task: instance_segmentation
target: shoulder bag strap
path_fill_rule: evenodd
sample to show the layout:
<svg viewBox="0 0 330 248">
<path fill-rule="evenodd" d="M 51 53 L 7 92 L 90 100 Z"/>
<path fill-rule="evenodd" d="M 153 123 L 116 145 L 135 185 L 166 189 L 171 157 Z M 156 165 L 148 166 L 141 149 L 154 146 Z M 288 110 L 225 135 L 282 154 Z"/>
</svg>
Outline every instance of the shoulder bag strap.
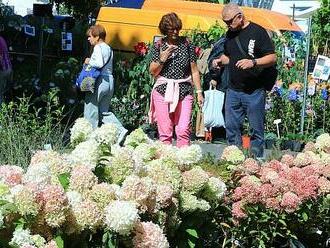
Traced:
<svg viewBox="0 0 330 248">
<path fill-rule="evenodd" d="M 238 36 L 236 36 L 235 39 L 235 41 L 240 51 L 243 56 L 248 58 L 249 57 L 250 57 L 242 47 L 241 43 Z"/>
<path fill-rule="evenodd" d="M 246 51 L 243 48 L 240 41 L 238 36 L 236 36 L 235 39 L 235 41 L 241 53 L 244 57 L 250 59 L 248 58 L 252 59 L 252 56 L 248 55 Z M 263 68 L 254 67 L 249 70 L 248 71 L 255 76 L 259 75 L 262 72 Z"/>
</svg>

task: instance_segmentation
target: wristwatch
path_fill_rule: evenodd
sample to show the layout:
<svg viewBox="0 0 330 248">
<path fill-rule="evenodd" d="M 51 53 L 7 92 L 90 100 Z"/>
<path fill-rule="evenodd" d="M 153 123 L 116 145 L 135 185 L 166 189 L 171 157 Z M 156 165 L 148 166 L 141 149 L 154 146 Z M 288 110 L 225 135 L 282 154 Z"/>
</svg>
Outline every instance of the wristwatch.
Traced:
<svg viewBox="0 0 330 248">
<path fill-rule="evenodd" d="M 253 67 L 256 67 L 257 63 L 257 60 L 256 59 L 252 59 L 253 65 Z"/>
</svg>

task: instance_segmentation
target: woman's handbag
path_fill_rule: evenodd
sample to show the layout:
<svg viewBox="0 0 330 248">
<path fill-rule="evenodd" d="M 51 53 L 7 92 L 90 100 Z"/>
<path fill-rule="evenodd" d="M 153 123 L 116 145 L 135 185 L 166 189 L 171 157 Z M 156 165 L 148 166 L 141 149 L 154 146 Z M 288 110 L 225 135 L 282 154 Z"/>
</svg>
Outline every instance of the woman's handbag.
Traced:
<svg viewBox="0 0 330 248">
<path fill-rule="evenodd" d="M 101 70 L 85 64 L 77 79 L 76 80 L 76 85 L 81 91 L 88 92 L 88 91 L 94 93 L 95 85 L 95 83 L 98 77 L 100 76 Z"/>
<path fill-rule="evenodd" d="M 203 112 L 202 114 L 201 109 L 198 109 L 196 117 L 196 128 L 195 133 L 196 137 L 204 137 L 205 135 L 205 130 L 204 121 Z"/>
</svg>

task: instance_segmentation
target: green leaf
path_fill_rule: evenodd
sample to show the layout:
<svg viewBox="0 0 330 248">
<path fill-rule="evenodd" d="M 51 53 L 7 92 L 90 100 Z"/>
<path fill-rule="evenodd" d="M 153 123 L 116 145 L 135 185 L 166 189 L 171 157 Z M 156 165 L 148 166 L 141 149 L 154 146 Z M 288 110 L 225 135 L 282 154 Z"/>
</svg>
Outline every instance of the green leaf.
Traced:
<svg viewBox="0 0 330 248">
<path fill-rule="evenodd" d="M 16 225 L 15 230 L 19 229 L 23 229 L 25 224 L 26 224 L 26 220 L 22 217 L 23 218 L 18 219 L 16 223 L 15 221 L 15 227 Z"/>
<path fill-rule="evenodd" d="M 58 248 L 64 248 L 64 242 L 61 236 L 57 236 L 55 239 L 56 245 L 57 243 Z"/>
<path fill-rule="evenodd" d="M 69 180 L 70 174 L 68 173 L 62 173 L 64 174 L 60 174 L 58 177 L 59 180 L 61 184 L 65 191 L 68 189 L 69 185 Z"/>
<path fill-rule="evenodd" d="M 287 225 L 285 221 L 281 219 L 279 219 L 279 221 L 282 225 L 286 227 Z"/>
<path fill-rule="evenodd" d="M 196 244 L 190 240 L 188 240 L 188 247 L 190 248 L 194 248 Z"/>
<path fill-rule="evenodd" d="M 186 232 L 191 236 L 197 239 L 198 238 L 198 234 L 196 230 L 194 229 L 186 229 Z"/>
<path fill-rule="evenodd" d="M 307 221 L 309 217 L 308 216 L 306 212 L 303 212 L 302 215 L 303 220 L 306 221 Z"/>
</svg>

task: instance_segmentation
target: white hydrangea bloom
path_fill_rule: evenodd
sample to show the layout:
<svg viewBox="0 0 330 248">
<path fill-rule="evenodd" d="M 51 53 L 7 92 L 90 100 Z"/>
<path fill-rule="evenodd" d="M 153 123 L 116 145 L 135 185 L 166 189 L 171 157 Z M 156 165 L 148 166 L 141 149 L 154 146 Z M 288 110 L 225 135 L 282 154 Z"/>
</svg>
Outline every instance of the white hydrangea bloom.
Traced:
<svg viewBox="0 0 330 248">
<path fill-rule="evenodd" d="M 91 139 L 83 142 L 77 145 L 75 149 L 71 152 L 71 160 L 78 164 L 82 164 L 87 166 L 93 170 L 95 169 L 97 161 L 99 158 L 99 145 L 95 140 Z"/>
<path fill-rule="evenodd" d="M 214 201 L 218 201 L 222 199 L 226 191 L 226 185 L 223 181 L 218 178 L 214 177 L 210 177 L 207 184 L 205 189 L 203 193 L 203 198 L 204 196 L 207 200 Z"/>
<path fill-rule="evenodd" d="M 243 162 L 245 158 L 245 157 L 242 151 L 237 147 L 233 145 L 226 147 L 223 151 L 222 156 L 221 154 L 221 159 L 234 164 L 238 164 Z"/>
<path fill-rule="evenodd" d="M 15 247 L 21 247 L 25 245 L 33 245 L 34 243 L 29 229 L 25 229 L 18 228 L 20 229 L 16 229 L 13 233 L 13 236 L 9 244 Z"/>
<path fill-rule="evenodd" d="M 73 207 L 80 203 L 82 200 L 82 196 L 79 192 L 75 191 L 70 191 L 66 192 L 66 193 L 68 200 L 69 205 Z"/>
<path fill-rule="evenodd" d="M 114 144 L 117 142 L 119 134 L 119 131 L 115 124 L 111 123 L 107 123 L 105 124 L 104 124 L 100 127 L 95 129 L 91 134 L 91 138 L 95 140 L 98 144 L 104 144 L 109 145 L 109 146 Z"/>
<path fill-rule="evenodd" d="M 138 210 L 136 206 L 133 202 L 124 201 L 120 201 L 118 200 L 109 204 L 105 209 L 105 223 L 109 229 L 118 233 L 121 235 L 129 235 L 132 230 L 139 219 Z"/>
<path fill-rule="evenodd" d="M 28 167 L 26 174 L 23 177 L 23 183 L 34 183 L 39 186 L 38 187 L 39 189 L 43 189 L 46 185 L 51 183 L 51 176 L 52 174 L 50 169 L 48 165 L 44 164 L 38 164 L 33 166 Z"/>
<path fill-rule="evenodd" d="M 132 152 L 133 152 L 132 148 L 114 146 L 111 150 L 113 156 L 109 158 L 109 163 L 110 164 L 105 167 L 105 176 L 107 180 L 112 182 L 113 183 L 119 184 L 124 181 L 127 176 L 131 174 L 132 174 L 135 169 L 135 164 L 132 157 Z"/>
<path fill-rule="evenodd" d="M 150 144 L 142 143 L 135 148 L 132 155 L 133 155 L 133 159 L 135 163 L 136 167 L 136 168 L 138 171 L 145 166 L 146 162 L 148 162 L 156 158 L 157 154 L 157 148 L 152 144 Z"/>
<path fill-rule="evenodd" d="M 330 135 L 327 133 L 323 133 L 325 134 L 322 134 L 316 138 L 315 147 L 317 150 L 321 151 L 330 152 Z"/>
<path fill-rule="evenodd" d="M 92 132 L 93 130 L 92 126 L 90 122 L 84 118 L 78 118 L 73 126 L 70 130 L 71 136 L 70 135 L 70 140 L 71 144 L 76 145 L 84 141 L 86 141 L 89 136 Z"/>
<path fill-rule="evenodd" d="M 42 236 L 38 235 L 33 235 L 32 238 L 33 241 L 35 246 L 39 248 L 40 246 L 40 248 L 45 246 L 46 242 L 46 241 Z"/>
<path fill-rule="evenodd" d="M 195 195 L 193 195 L 189 192 L 182 191 L 180 194 L 181 199 L 180 203 L 181 211 L 184 212 L 190 212 L 199 211 L 203 212 L 208 210 L 211 208 L 210 204 L 206 201 L 202 199 L 198 199 Z"/>
<path fill-rule="evenodd" d="M 180 164 L 189 165 L 198 163 L 202 158 L 202 150 L 200 146 L 195 144 L 189 146 L 185 146 L 177 150 L 178 156 L 180 163 Z"/>
<path fill-rule="evenodd" d="M 135 147 L 142 143 L 151 143 L 151 141 L 148 137 L 143 131 L 141 128 L 139 128 L 135 130 L 126 137 L 125 142 L 124 141 L 125 146 L 130 146 Z"/>
</svg>

